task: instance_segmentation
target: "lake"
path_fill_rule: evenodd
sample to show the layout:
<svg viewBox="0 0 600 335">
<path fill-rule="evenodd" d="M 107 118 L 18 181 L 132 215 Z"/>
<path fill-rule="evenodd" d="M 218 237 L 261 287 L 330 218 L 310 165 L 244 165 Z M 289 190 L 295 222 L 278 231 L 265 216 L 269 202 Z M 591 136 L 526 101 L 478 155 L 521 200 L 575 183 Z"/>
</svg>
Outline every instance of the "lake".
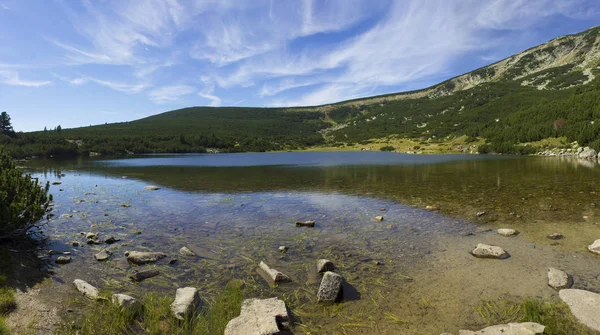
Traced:
<svg viewBox="0 0 600 335">
<path fill-rule="evenodd" d="M 473 308 L 485 300 L 528 297 L 553 298 L 557 293 L 547 285 L 547 267 L 564 269 L 574 277 L 574 288 L 600 291 L 599 259 L 585 248 L 600 236 L 599 202 L 600 166 L 592 162 L 552 157 L 521 157 L 466 155 L 412 155 L 378 152 L 288 152 L 203 155 L 156 155 L 109 158 L 80 158 L 68 160 L 31 160 L 25 168 L 36 177 L 61 184 L 50 186 L 54 199 L 53 216 L 45 230 L 48 240 L 47 249 L 72 252 L 73 262 L 62 266 L 53 265 L 54 256 L 44 257 L 52 273 L 45 299 L 54 303 L 77 295 L 70 282 L 79 277 L 103 289 L 138 296 L 149 291 L 172 295 L 177 287 L 196 286 L 204 298 L 211 299 L 232 279 L 243 279 L 252 294 L 262 297 L 277 296 L 284 299 L 298 323 L 294 333 L 430 334 L 480 328 L 486 324 Z M 315 270 L 315 261 L 321 258 L 331 259 L 348 282 L 343 304 L 323 307 L 315 302 L 320 278 Z M 154 265 L 162 274 L 135 285 L 126 278 L 134 268 L 125 260 L 124 251 L 163 251 L 170 256 Z M 97 232 L 103 240 L 111 235 L 122 240 L 109 247 L 114 253 L 109 262 L 98 262 L 92 257 L 106 245 L 86 245 L 82 232 Z M 261 260 L 292 277 L 291 283 L 272 288 L 255 270 Z M 512 256 L 506 260 L 477 259 L 468 253 L 480 242 L 501 246 Z M 494 231 L 499 228 L 514 228 L 521 232 L 517 237 L 502 237 Z M 199 256 L 186 259 L 177 252 L 185 244 Z M 297 220 L 316 220 L 316 228 L 295 227 Z M 560 241 L 549 240 L 546 235 L 557 232 L 566 236 Z M 161 190 L 145 190 L 145 185 L 158 185 Z M 287 253 L 278 253 L 281 244 L 290 247 Z M 380 223 L 373 218 L 380 215 L 385 218 Z M 168 262 L 175 257 L 179 261 L 171 266 Z M 83 244 L 72 248 L 73 240 Z M 427 205 L 440 210 L 424 210 Z"/>
</svg>

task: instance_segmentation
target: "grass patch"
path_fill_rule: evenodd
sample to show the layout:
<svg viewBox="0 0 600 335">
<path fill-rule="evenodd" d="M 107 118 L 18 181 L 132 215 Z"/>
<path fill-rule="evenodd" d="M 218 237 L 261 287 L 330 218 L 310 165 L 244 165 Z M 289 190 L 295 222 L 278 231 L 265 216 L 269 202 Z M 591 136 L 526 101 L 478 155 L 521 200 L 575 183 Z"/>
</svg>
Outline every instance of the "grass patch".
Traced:
<svg viewBox="0 0 600 335">
<path fill-rule="evenodd" d="M 482 302 L 479 306 L 475 307 L 475 311 L 485 320 L 488 325 L 502 324 L 512 322 L 536 322 L 547 327 L 543 333 L 548 335 L 581 334 L 600 334 L 589 329 L 584 325 L 580 324 L 570 312 L 568 306 L 561 301 L 555 300 L 545 301 L 531 298 L 527 298 L 519 302 L 507 300 L 503 300 L 499 302 L 488 301 Z"/>
<path fill-rule="evenodd" d="M 183 321 L 178 320 L 173 317 L 170 308 L 173 298 L 159 295 L 152 293 L 141 299 L 144 306 L 143 312 L 139 315 L 134 315 L 107 301 L 96 302 L 92 303 L 88 301 L 83 302 L 83 313 L 70 322 L 66 320 L 56 329 L 55 334 L 72 334 L 87 335 L 100 334 L 104 335 L 117 334 L 203 334 L 211 335 L 216 334 L 223 334 L 226 324 L 239 313 L 244 295 L 243 286 L 237 283 L 227 285 L 223 291 L 212 300 L 208 301 L 197 314 L 197 316 L 188 318 Z"/>
<path fill-rule="evenodd" d="M 6 314 L 12 311 L 16 307 L 16 303 L 14 295 L 14 290 L 11 288 L 6 286 L 6 282 L 8 277 L 12 272 L 12 264 L 10 254 L 5 248 L 0 248 L 0 335 L 10 334 L 10 332 L 4 318 Z"/>
</svg>

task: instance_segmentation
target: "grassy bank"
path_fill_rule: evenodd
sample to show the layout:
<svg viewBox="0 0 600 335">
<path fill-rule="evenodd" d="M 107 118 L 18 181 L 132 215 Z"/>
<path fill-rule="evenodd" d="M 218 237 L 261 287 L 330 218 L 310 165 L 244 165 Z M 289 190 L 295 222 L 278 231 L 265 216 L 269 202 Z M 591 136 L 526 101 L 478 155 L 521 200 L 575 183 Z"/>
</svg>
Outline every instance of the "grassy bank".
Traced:
<svg viewBox="0 0 600 335">
<path fill-rule="evenodd" d="M 11 258 L 9 252 L 4 248 L 0 248 L 0 335 L 6 335 L 10 334 L 8 327 L 5 320 L 6 315 L 12 311 L 15 307 L 15 303 L 14 290 L 6 285 L 6 282 L 12 271 L 12 267 Z"/>
</svg>

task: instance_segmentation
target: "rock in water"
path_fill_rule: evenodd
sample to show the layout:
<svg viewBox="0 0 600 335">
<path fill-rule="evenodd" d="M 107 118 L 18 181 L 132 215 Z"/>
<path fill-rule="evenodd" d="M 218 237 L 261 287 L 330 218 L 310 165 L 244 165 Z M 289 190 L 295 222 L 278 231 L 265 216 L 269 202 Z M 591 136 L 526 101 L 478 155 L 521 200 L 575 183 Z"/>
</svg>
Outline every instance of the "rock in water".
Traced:
<svg viewBox="0 0 600 335">
<path fill-rule="evenodd" d="M 571 287 L 573 282 L 572 277 L 565 272 L 561 270 L 554 268 L 550 267 L 548 270 L 548 285 L 555 289 L 562 289 Z"/>
<path fill-rule="evenodd" d="M 278 250 L 280 253 L 284 253 L 288 251 L 289 249 L 289 247 L 285 246 L 280 246 L 278 249 Z"/>
<path fill-rule="evenodd" d="M 56 259 L 56 263 L 59 264 L 66 264 L 71 262 L 71 257 L 67 256 L 60 256 Z"/>
<path fill-rule="evenodd" d="M 374 219 L 374 220 L 379 222 L 383 221 L 384 217 L 382 216 L 376 216 Z"/>
<path fill-rule="evenodd" d="M 144 187 L 146 188 L 144 189 L 149 190 L 160 190 L 160 187 L 152 185 L 149 185 Z"/>
<path fill-rule="evenodd" d="M 584 324 L 593 330 L 600 331 L 600 294 L 578 289 L 562 289 L 559 293 L 560 298 L 568 305 L 572 313 L 578 321 Z"/>
<path fill-rule="evenodd" d="M 197 289 L 192 287 L 186 287 L 177 289 L 176 294 L 175 300 L 171 305 L 171 309 L 174 315 L 177 319 L 184 320 L 187 315 L 194 316 L 198 310 L 201 304 L 201 300 L 199 295 Z"/>
<path fill-rule="evenodd" d="M 259 265 L 260 270 L 268 276 L 271 281 L 275 284 L 287 282 L 290 282 L 291 280 L 289 277 L 281 272 L 271 268 L 263 261 L 261 261 Z"/>
<path fill-rule="evenodd" d="M 121 240 L 119 239 L 118 239 L 113 236 L 112 236 L 105 240 L 105 243 L 110 244 L 116 243 L 117 242 Z"/>
<path fill-rule="evenodd" d="M 167 255 L 161 252 L 143 252 L 133 251 L 126 253 L 127 259 L 130 263 L 132 263 L 137 265 L 141 265 L 155 262 L 163 258 L 167 257 Z"/>
<path fill-rule="evenodd" d="M 141 305 L 136 299 L 128 295 L 122 294 L 113 294 L 111 300 L 113 304 L 117 305 L 123 309 L 128 311 L 133 314 L 135 314 L 140 311 L 142 306 Z"/>
<path fill-rule="evenodd" d="M 595 150 L 588 147 L 585 147 L 578 155 L 579 158 L 586 159 L 592 159 L 596 158 L 597 154 L 597 153 Z"/>
<path fill-rule="evenodd" d="M 508 253 L 500 247 L 483 244 L 480 243 L 471 253 L 474 256 L 480 258 L 485 258 L 504 259 L 509 257 Z"/>
<path fill-rule="evenodd" d="M 248 299 L 243 301 L 240 315 L 229 322 L 225 329 L 224 335 L 270 335 L 279 334 L 283 331 L 288 330 L 290 318 L 284 302 L 277 298 L 272 298 L 268 299 Z"/>
<path fill-rule="evenodd" d="M 333 303 L 342 299 L 343 295 L 342 289 L 342 285 L 344 280 L 342 276 L 331 271 L 327 271 L 324 275 L 321 282 L 317 295 L 317 302 Z"/>
<path fill-rule="evenodd" d="M 154 269 L 146 269 L 148 270 L 139 271 L 135 270 L 129 277 L 132 281 L 139 282 L 143 281 L 143 280 L 157 276 L 160 272 L 158 270 Z"/>
<path fill-rule="evenodd" d="M 329 271 L 333 271 L 335 270 L 335 266 L 334 265 L 330 260 L 324 259 L 319 259 L 316 264 L 317 268 L 317 270 L 319 273 L 323 273 Z"/>
<path fill-rule="evenodd" d="M 600 254 L 600 239 L 596 240 L 592 244 L 588 246 L 588 250 L 593 253 Z"/>
<path fill-rule="evenodd" d="M 73 283 L 79 292 L 80 292 L 85 296 L 89 298 L 94 300 L 99 298 L 99 290 L 95 287 L 88 283 L 84 281 L 79 279 L 75 279 Z"/>
<path fill-rule="evenodd" d="M 310 220 L 308 221 L 298 221 L 296 222 L 296 226 L 301 227 L 301 226 L 306 227 L 315 227 L 315 221 Z"/>
<path fill-rule="evenodd" d="M 103 250 L 96 254 L 94 256 L 97 261 L 105 261 L 109 259 L 111 257 L 112 253 L 112 252 L 106 249 L 103 249 Z"/>
<path fill-rule="evenodd" d="M 486 212 L 482 211 L 478 212 L 476 214 L 477 217 L 480 217 L 486 214 Z"/>
<path fill-rule="evenodd" d="M 179 253 L 183 256 L 193 257 L 197 255 L 191 250 L 185 246 L 179 250 Z"/>
<path fill-rule="evenodd" d="M 522 323 L 512 323 L 506 324 L 487 327 L 487 328 L 477 331 L 460 330 L 458 335 L 529 335 L 542 334 L 546 327 L 538 323 L 528 322 Z"/>
<path fill-rule="evenodd" d="M 554 233 L 552 234 L 551 234 L 547 236 L 549 239 L 556 240 L 562 239 L 565 237 L 562 234 L 558 233 Z"/>
<path fill-rule="evenodd" d="M 514 236 L 519 234 L 519 232 L 517 230 L 508 228 L 502 228 L 497 230 L 498 234 L 505 236 Z"/>
</svg>

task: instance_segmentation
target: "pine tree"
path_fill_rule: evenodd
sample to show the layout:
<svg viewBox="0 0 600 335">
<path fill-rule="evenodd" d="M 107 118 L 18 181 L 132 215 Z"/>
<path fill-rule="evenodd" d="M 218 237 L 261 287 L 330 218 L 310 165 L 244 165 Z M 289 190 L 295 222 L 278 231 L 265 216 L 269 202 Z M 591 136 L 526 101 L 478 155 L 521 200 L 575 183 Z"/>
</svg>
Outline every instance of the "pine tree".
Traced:
<svg viewBox="0 0 600 335">
<path fill-rule="evenodd" d="M 11 136 L 15 133 L 11 124 L 11 119 L 8 113 L 3 111 L 0 115 L 0 132 L 5 135 Z"/>
</svg>

